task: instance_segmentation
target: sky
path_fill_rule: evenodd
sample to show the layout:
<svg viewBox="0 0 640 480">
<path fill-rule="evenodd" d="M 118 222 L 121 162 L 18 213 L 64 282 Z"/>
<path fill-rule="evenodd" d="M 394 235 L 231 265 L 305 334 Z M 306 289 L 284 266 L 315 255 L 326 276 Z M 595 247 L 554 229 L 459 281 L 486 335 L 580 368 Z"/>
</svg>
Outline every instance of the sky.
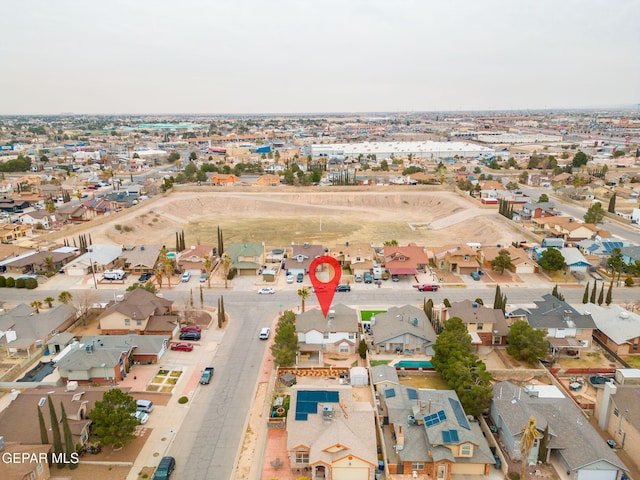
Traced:
<svg viewBox="0 0 640 480">
<path fill-rule="evenodd" d="M 640 104 L 640 0 L 184 0 L 176 1 L 154 0 L 3 0 L 0 18 L 0 115 L 26 114 L 285 113 L 368 112 L 587 108 Z"/>
</svg>

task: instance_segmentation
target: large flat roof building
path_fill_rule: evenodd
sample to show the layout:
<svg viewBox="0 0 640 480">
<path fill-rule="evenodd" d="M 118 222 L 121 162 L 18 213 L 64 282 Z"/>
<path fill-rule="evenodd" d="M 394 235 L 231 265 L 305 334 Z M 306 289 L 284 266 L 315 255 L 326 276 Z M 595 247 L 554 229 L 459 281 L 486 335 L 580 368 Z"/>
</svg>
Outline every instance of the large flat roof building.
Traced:
<svg viewBox="0 0 640 480">
<path fill-rule="evenodd" d="M 495 151 L 491 148 L 464 142 L 412 141 L 414 142 L 373 142 L 330 144 L 312 144 L 311 149 L 312 158 L 341 156 L 346 157 L 357 157 L 361 154 L 365 156 L 372 154 L 376 155 L 377 160 L 393 157 L 406 157 L 410 154 L 414 157 L 436 160 L 454 157 L 491 157 Z"/>
</svg>

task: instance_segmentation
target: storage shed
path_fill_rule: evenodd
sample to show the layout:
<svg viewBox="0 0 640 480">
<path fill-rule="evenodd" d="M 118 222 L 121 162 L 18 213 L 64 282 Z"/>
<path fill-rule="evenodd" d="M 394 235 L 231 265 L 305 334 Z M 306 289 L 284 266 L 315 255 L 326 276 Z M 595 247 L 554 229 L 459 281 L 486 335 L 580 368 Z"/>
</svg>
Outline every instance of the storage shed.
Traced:
<svg viewBox="0 0 640 480">
<path fill-rule="evenodd" d="M 352 386 L 364 386 L 368 385 L 369 381 L 368 373 L 365 367 L 356 366 L 350 369 L 350 382 Z"/>
</svg>

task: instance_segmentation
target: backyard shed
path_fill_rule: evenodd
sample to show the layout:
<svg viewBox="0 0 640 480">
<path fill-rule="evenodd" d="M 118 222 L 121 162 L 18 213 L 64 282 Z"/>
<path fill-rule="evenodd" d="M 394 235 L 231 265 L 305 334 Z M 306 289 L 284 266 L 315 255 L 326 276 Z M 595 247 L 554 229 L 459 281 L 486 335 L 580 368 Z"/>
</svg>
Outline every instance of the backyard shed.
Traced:
<svg viewBox="0 0 640 480">
<path fill-rule="evenodd" d="M 365 367 L 356 366 L 350 369 L 350 382 L 352 386 L 364 386 L 368 385 L 368 373 Z"/>
</svg>

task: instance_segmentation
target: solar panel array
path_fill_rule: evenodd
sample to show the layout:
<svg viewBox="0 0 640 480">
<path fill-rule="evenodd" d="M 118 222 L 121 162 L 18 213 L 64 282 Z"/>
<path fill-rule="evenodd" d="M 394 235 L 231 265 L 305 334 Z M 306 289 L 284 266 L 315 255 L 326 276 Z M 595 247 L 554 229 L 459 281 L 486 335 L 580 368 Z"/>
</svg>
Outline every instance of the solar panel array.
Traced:
<svg viewBox="0 0 640 480">
<path fill-rule="evenodd" d="M 417 390 L 410 388 L 408 388 L 406 389 L 408 397 L 411 400 L 416 400 L 418 399 Z"/>
<path fill-rule="evenodd" d="M 339 403 L 339 393 L 335 391 L 315 391 L 301 390 L 297 392 L 295 420 L 304 421 L 308 420 L 308 414 L 316 414 L 318 410 L 318 403 Z"/>
<path fill-rule="evenodd" d="M 470 430 L 470 426 L 461 405 L 458 400 L 449 397 L 449 401 L 453 410 L 459 425 L 463 428 Z"/>
<path fill-rule="evenodd" d="M 446 420 L 446 414 L 444 410 L 439 410 L 439 411 L 433 414 L 428 415 L 424 417 L 424 423 L 426 427 L 430 427 L 431 426 L 436 425 Z"/>
<path fill-rule="evenodd" d="M 459 436 L 457 430 L 443 430 L 442 433 L 443 439 L 443 443 L 447 444 L 454 443 L 458 443 L 459 441 Z"/>
<path fill-rule="evenodd" d="M 389 388 L 384 390 L 384 394 L 386 398 L 392 398 L 396 396 L 396 393 L 394 388 Z"/>
</svg>

